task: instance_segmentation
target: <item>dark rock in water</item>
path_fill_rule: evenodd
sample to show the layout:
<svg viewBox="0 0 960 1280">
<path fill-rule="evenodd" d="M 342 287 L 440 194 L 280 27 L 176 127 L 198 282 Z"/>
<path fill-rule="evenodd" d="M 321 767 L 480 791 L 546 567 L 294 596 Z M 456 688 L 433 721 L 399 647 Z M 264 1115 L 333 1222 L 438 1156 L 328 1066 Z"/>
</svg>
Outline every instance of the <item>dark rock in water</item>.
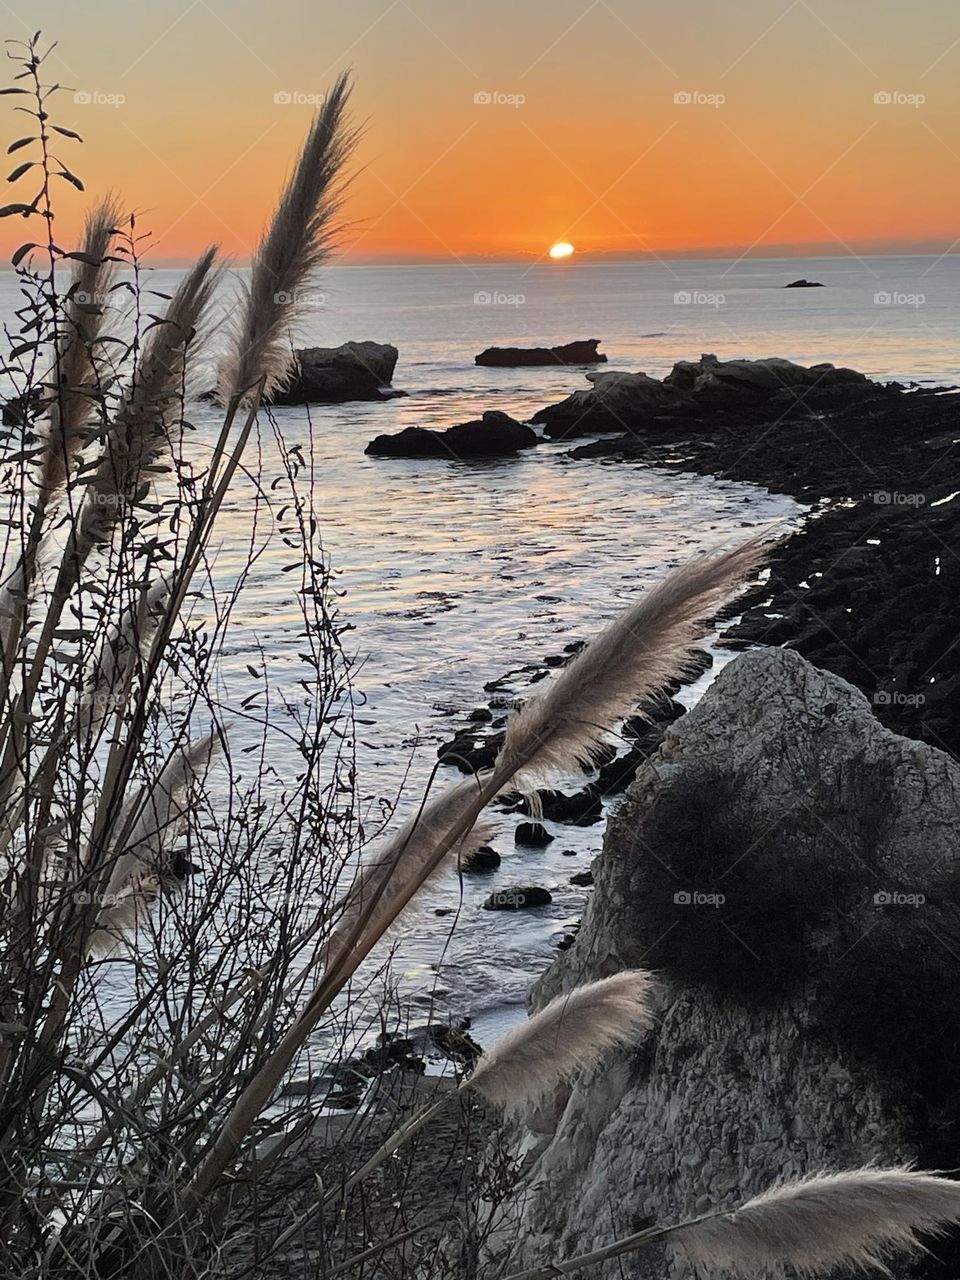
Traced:
<svg viewBox="0 0 960 1280">
<path fill-rule="evenodd" d="M 665 383 L 686 392 L 700 408 L 760 404 L 783 392 L 798 389 L 856 385 L 867 386 L 869 379 L 857 371 L 826 364 L 804 367 L 784 358 L 774 357 L 755 360 L 743 359 L 720 361 L 715 355 L 703 354 L 698 362 L 680 361 L 664 379 Z"/>
<path fill-rule="evenodd" d="M 438 749 L 437 755 L 441 762 L 453 765 L 463 773 L 468 774 L 491 767 L 503 743 L 504 735 L 502 731 L 485 736 L 478 736 L 480 730 L 468 728 L 461 731 L 451 740 L 441 745 Z"/>
<path fill-rule="evenodd" d="M 397 347 L 370 341 L 354 342 L 350 341 L 336 348 L 307 348 L 296 351 L 295 371 L 288 385 L 273 396 L 272 403 L 279 405 L 294 405 L 308 403 L 325 404 L 356 400 L 378 401 L 401 393 L 389 390 L 398 357 Z"/>
<path fill-rule="evenodd" d="M 602 818 L 601 795 L 595 785 L 588 785 L 578 792 L 571 795 L 557 790 L 540 790 L 537 795 L 542 816 L 550 820 L 588 827 Z M 532 811 L 529 802 L 523 797 L 518 810 L 528 814 Z M 521 842 L 529 845 L 528 839 Z"/>
<path fill-rule="evenodd" d="M 34 388 L 31 392 L 15 395 L 3 403 L 2 412 L 2 425 L 22 427 L 28 426 L 44 410 L 45 398 L 40 388 Z"/>
<path fill-rule="evenodd" d="M 429 1023 L 424 1026 L 413 1028 L 410 1033 L 412 1042 L 426 1055 L 433 1057 L 439 1056 L 459 1065 L 472 1066 L 482 1054 L 482 1047 L 468 1034 L 470 1020 L 466 1019 L 455 1025 L 440 1023 Z"/>
<path fill-rule="evenodd" d="M 515 843 L 520 846 L 532 848 L 543 848 L 552 842 L 554 838 L 542 824 L 524 822 L 517 826 L 515 834 Z"/>
<path fill-rule="evenodd" d="M 566 399 L 536 412 L 530 421 L 543 425 L 548 436 L 559 439 L 601 431 L 622 431 L 629 421 L 638 417 L 649 420 L 682 404 L 685 398 L 675 388 L 645 374 L 614 371 L 587 373 L 586 378 L 592 385 L 590 390 L 576 391 Z"/>
<path fill-rule="evenodd" d="M 472 855 L 464 862 L 462 870 L 466 873 L 481 873 L 496 870 L 501 864 L 501 856 L 492 848 L 488 846 L 482 846 L 474 851 Z"/>
<path fill-rule="evenodd" d="M 540 439 L 532 429 L 500 411 L 485 411 L 481 419 L 459 424 L 442 431 L 429 430 L 419 427 L 410 427 L 394 435 L 385 434 L 377 437 L 366 447 L 365 454 L 376 456 L 419 458 L 432 457 L 459 459 L 500 457 L 536 446 Z"/>
<path fill-rule="evenodd" d="M 493 715 L 491 711 L 487 708 L 475 708 L 467 718 L 472 722 L 485 723 L 492 721 Z"/>
<path fill-rule="evenodd" d="M 475 364 L 483 366 L 510 367 L 541 366 L 559 364 L 569 365 L 607 362 L 607 356 L 597 351 L 601 339 L 575 341 L 550 348 L 488 348 L 475 357 Z"/>
<path fill-rule="evenodd" d="M 784 288 L 790 289 L 801 288 L 815 288 L 824 287 L 821 282 L 808 281 L 804 278 L 785 284 Z"/>
<path fill-rule="evenodd" d="M 575 886 L 586 887 L 593 885 L 594 881 L 593 873 L 589 869 L 575 874 L 570 878 L 570 883 Z"/>
<path fill-rule="evenodd" d="M 483 904 L 483 909 L 493 911 L 514 911 L 534 908 L 549 905 L 552 901 L 552 896 L 545 888 L 534 886 L 524 886 L 501 889 L 490 895 Z"/>
</svg>

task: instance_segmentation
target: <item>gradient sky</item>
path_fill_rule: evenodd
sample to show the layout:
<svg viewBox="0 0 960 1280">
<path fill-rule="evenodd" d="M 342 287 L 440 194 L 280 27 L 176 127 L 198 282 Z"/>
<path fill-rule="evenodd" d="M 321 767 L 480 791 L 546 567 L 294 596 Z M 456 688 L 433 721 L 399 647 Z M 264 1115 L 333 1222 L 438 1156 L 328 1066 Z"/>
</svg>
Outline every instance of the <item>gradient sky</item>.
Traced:
<svg viewBox="0 0 960 1280">
<path fill-rule="evenodd" d="M 64 92 L 53 117 L 84 134 L 85 146 L 63 145 L 91 195 L 113 188 L 156 235 L 155 262 L 179 262 L 215 239 L 238 261 L 248 257 L 310 118 L 310 102 L 344 66 L 357 72 L 356 112 L 367 124 L 348 208 L 347 258 L 355 262 L 529 258 L 565 238 L 589 255 L 756 252 L 943 251 L 960 235 L 960 8 L 955 0 L 608 0 L 94 0 L 44 0 L 44 32 L 60 44 L 49 65 L 53 77 L 95 99 L 87 104 Z M 4 34 L 21 38 L 37 24 L 33 8 L 14 0 L 2 6 Z M 86 199 L 65 189 L 59 238 L 72 234 Z M 673 101 L 679 93 L 725 96 L 721 106 Z M 922 105 L 874 102 L 877 94 L 925 96 Z M 0 224 L 5 249 L 23 240 L 22 225 Z M 522 104 L 474 102 L 483 93 L 524 97 Z M 9 138 L 24 132 L 5 98 Z"/>
</svg>

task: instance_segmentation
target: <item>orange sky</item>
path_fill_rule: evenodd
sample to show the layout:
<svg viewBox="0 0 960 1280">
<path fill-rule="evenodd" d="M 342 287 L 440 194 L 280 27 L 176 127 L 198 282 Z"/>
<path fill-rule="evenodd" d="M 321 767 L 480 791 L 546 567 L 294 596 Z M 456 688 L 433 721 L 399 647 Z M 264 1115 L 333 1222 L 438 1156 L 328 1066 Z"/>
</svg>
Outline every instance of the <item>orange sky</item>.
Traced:
<svg viewBox="0 0 960 1280">
<path fill-rule="evenodd" d="M 350 200 L 346 257 L 353 261 L 522 257 L 541 254 L 556 239 L 572 240 L 581 254 L 679 254 L 718 251 L 945 249 L 960 231 L 960 7 L 950 0 L 678 0 L 483 0 L 351 0 L 351 4 L 293 0 L 45 0 L 45 31 L 61 43 L 49 69 L 72 90 L 61 96 L 55 118 L 85 135 L 83 148 L 64 142 L 64 153 L 92 193 L 114 188 L 156 234 L 158 262 L 181 261 L 212 239 L 238 260 L 247 258 L 319 95 L 339 69 L 352 64 L 357 76 L 356 113 L 368 122 Z M 85 201 L 65 188 L 59 238 L 68 241 Z M 25 237 L 10 218 L 0 228 L 7 249 Z M 20 136 L 25 117 L 13 117 L 6 98 L 8 136 Z M 22 36 L 27 29 L 7 10 L 6 35 Z M 880 93 L 926 100 L 874 102 Z M 677 93 L 700 95 L 701 101 L 677 103 Z M 475 102 L 484 93 L 514 100 Z"/>
</svg>

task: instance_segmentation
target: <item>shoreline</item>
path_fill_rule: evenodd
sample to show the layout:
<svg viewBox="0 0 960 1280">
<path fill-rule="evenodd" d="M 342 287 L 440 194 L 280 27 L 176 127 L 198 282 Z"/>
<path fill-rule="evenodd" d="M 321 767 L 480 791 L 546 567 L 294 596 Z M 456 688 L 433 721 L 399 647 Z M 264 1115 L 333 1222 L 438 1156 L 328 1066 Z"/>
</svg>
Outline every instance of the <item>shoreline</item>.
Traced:
<svg viewBox="0 0 960 1280">
<path fill-rule="evenodd" d="M 950 705 L 960 684 L 960 430 L 956 426 L 960 403 L 952 388 L 907 390 L 889 383 L 876 393 L 815 396 L 773 422 L 706 412 L 701 419 L 672 427 L 635 425 L 623 435 L 572 448 L 569 456 L 575 460 L 602 459 L 749 482 L 792 497 L 811 508 L 798 529 L 770 557 L 771 581 L 735 602 L 740 621 L 721 635 L 720 644 L 737 649 L 761 644 L 791 647 L 815 664 L 845 678 L 868 696 L 880 721 L 888 728 L 960 756 L 960 705 Z"/>
</svg>

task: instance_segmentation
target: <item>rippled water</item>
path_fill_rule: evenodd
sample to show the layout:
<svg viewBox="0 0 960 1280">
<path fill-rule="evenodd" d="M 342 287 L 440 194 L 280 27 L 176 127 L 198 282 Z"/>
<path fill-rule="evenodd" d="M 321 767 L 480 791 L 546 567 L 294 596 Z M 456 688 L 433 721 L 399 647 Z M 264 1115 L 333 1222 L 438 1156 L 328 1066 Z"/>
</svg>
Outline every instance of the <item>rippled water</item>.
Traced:
<svg viewBox="0 0 960 1280">
<path fill-rule="evenodd" d="M 547 444 L 513 459 L 488 462 L 370 459 L 362 451 L 372 436 L 414 424 L 446 426 L 498 407 L 521 419 L 584 384 L 581 369 L 478 369 L 472 358 L 484 345 L 550 343 L 585 337 L 601 337 L 612 367 L 663 374 L 675 361 L 708 350 L 725 357 L 770 355 L 851 364 L 874 376 L 930 381 L 960 381 L 957 335 L 958 263 L 912 258 L 773 262 L 444 267 L 342 268 L 330 270 L 300 335 L 304 345 L 332 345 L 347 339 L 389 341 L 401 349 L 394 385 L 410 394 L 388 402 L 316 408 L 312 410 L 324 541 L 337 569 L 365 704 L 359 747 L 360 789 L 366 805 L 395 800 L 406 776 L 405 802 L 412 804 L 435 762 L 437 746 L 474 706 L 487 702 L 483 684 L 585 638 L 668 567 L 699 548 L 730 544 L 747 527 L 794 517 L 799 509 L 788 499 L 748 486 L 624 465 L 569 461 L 565 445 Z M 549 960 L 560 932 L 579 917 L 586 892 L 568 883 L 598 849 L 603 827 L 553 827 L 557 839 L 544 851 L 514 849 L 513 818 L 503 817 L 494 844 L 505 858 L 499 873 L 460 886 L 453 875 L 422 902 L 400 948 L 397 966 L 415 1006 L 436 996 L 438 1013 L 471 1014 L 481 1040 L 520 1003 L 531 980 Z M 252 648 L 293 660 L 298 622 L 290 582 L 280 573 L 290 554 L 275 537 L 266 541 L 234 620 L 236 628 L 224 672 L 228 701 L 246 696 L 245 667 Z M 242 487 L 228 503 L 219 531 L 218 576 L 226 579 L 244 558 L 250 511 Z M 531 913 L 483 912 L 485 895 L 514 883 L 544 884 L 555 895 L 552 907 Z M 280 409 L 276 415 L 290 439 L 304 438 L 304 410 Z M 194 414 L 201 446 L 217 428 L 215 412 L 205 405 Z M 825 281 L 826 289 L 783 292 L 781 284 L 800 276 Z M 509 689 L 518 697 L 529 691 L 523 675 Z M 435 908 L 459 913 L 437 918 Z"/>
</svg>

